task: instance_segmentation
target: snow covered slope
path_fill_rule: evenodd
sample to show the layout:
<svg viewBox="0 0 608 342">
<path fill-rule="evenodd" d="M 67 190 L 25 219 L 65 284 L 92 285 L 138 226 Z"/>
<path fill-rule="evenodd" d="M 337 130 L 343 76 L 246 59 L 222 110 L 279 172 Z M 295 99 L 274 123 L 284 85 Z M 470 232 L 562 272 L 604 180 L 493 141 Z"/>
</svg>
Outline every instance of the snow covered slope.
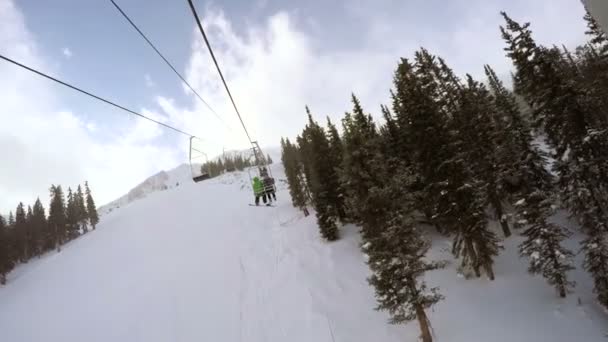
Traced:
<svg viewBox="0 0 608 342">
<path fill-rule="evenodd" d="M 359 238 L 355 227 L 347 226 L 341 231 L 342 239 L 333 243 L 322 242 L 319 237 L 314 216 L 305 218 L 291 206 L 284 183 L 279 182 L 278 207 L 252 207 L 247 172 L 239 172 L 199 183 L 186 182 L 175 188 L 149 193 L 146 197 L 103 216 L 98 229 L 72 242 L 59 253 L 53 253 L 23 266 L 9 275 L 9 283 L 0 289 L 0 340 L 14 342 L 93 342 L 97 341 L 154 342 L 180 341 L 323 342 L 416 341 L 418 330 L 416 321 L 404 327 L 387 325 L 387 314 L 374 311 L 373 291 L 366 282 L 368 271 L 358 246 Z M 589 279 L 580 271 L 573 273 L 578 283 L 576 293 L 560 301 L 543 279 L 527 276 L 525 263 L 514 256 L 517 239 L 511 239 L 496 263 L 496 282 L 479 279 L 466 280 L 457 276 L 455 264 L 428 276 L 429 285 L 440 285 L 445 298 L 429 314 L 438 341 L 462 342 L 481 341 L 550 341 L 554 342 L 605 341 L 603 332 L 608 326 L 605 314 L 593 303 Z M 432 258 L 449 258 L 448 240 L 435 238 Z M 279 165 L 274 166 L 276 179 L 283 178 Z"/>
</svg>

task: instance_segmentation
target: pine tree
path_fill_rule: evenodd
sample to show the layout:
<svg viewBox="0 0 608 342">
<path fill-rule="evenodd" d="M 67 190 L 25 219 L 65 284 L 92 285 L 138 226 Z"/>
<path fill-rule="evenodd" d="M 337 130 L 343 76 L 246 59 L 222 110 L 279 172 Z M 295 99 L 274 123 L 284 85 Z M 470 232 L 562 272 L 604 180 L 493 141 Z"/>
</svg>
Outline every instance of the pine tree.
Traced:
<svg viewBox="0 0 608 342">
<path fill-rule="evenodd" d="M 508 143 L 508 148 L 502 150 L 511 155 L 508 160 L 515 160 L 513 173 L 518 175 L 520 187 L 517 192 L 521 198 L 517 203 L 516 208 L 521 224 L 527 224 L 528 228 L 522 233 L 526 238 L 520 246 L 520 254 L 530 258 L 529 271 L 534 274 L 540 273 L 555 287 L 561 297 L 565 297 L 568 291 L 575 284 L 568 281 L 567 271 L 573 269 L 572 262 L 573 253 L 562 246 L 562 241 L 570 235 L 566 229 L 556 224 L 550 222 L 549 218 L 557 206 L 552 189 L 552 178 L 545 166 L 544 156 L 533 143 L 533 138 L 523 119 L 513 94 L 507 90 L 490 67 L 486 65 L 486 73 L 488 77 L 490 87 L 493 91 L 495 105 L 507 119 Z"/>
<path fill-rule="evenodd" d="M 33 207 L 32 228 L 32 236 L 30 242 L 31 256 L 37 255 L 39 256 L 44 250 L 44 233 L 48 230 L 47 225 L 47 220 L 44 207 L 38 197 Z"/>
<path fill-rule="evenodd" d="M 455 132 L 462 136 L 460 140 L 462 144 L 461 156 L 469 160 L 472 174 L 477 180 L 477 184 L 481 186 L 485 205 L 491 208 L 500 224 L 505 237 L 509 237 L 511 233 L 503 203 L 503 199 L 509 196 L 502 183 L 503 173 L 512 166 L 513 160 L 508 159 L 509 153 L 502 153 L 506 133 L 501 121 L 497 114 L 497 109 L 491 99 L 490 94 L 484 86 L 467 75 L 466 87 L 462 88 L 460 99 L 460 108 L 454 114 L 453 126 Z"/>
<path fill-rule="evenodd" d="M 92 193 L 89 187 L 88 182 L 85 182 L 86 202 L 86 211 L 88 215 L 88 220 L 93 230 L 95 230 L 96 226 L 99 222 L 99 218 L 94 200 L 92 196 Z"/>
<path fill-rule="evenodd" d="M 78 204 L 75 196 L 70 187 L 68 187 L 67 203 L 66 212 L 66 221 L 67 235 L 69 240 L 76 238 L 79 234 L 79 213 Z"/>
<path fill-rule="evenodd" d="M 18 247 L 16 243 L 17 239 L 15 226 L 16 222 L 12 211 L 9 211 L 8 224 L 8 228 L 7 226 L 8 231 L 9 247 L 9 259 L 13 265 L 19 262 L 18 255 Z"/>
<path fill-rule="evenodd" d="M 406 59 L 402 59 L 398 66 L 394 76 L 393 109 L 395 120 L 400 132 L 397 142 L 399 157 L 402 161 L 412 164 L 415 168 L 418 187 L 422 189 L 423 195 L 419 204 L 419 209 L 425 216 L 428 222 L 435 226 L 441 232 L 447 233 L 446 223 L 438 213 L 437 204 L 445 179 L 447 175 L 439 173 L 441 163 L 451 155 L 448 132 L 447 127 L 447 118 L 442 111 L 442 105 L 437 101 L 440 90 L 432 74 L 434 70 L 433 59 L 423 50 L 416 53 L 416 66 Z"/>
<path fill-rule="evenodd" d="M 88 217 L 89 217 L 85 203 L 85 198 L 84 194 L 80 185 L 78 185 L 77 190 L 75 197 L 76 206 L 77 210 L 77 218 L 79 233 L 81 230 L 83 234 L 88 232 Z"/>
<path fill-rule="evenodd" d="M 28 205 L 26 216 L 26 227 L 23 248 L 23 257 L 26 261 L 30 259 L 35 252 L 35 245 L 34 222 L 32 206 Z"/>
<path fill-rule="evenodd" d="M 9 228 L 4 218 L 0 214 L 0 284 L 2 285 L 6 284 L 6 276 L 10 271 L 13 267 L 13 261 L 11 255 L 11 249 L 10 251 L 11 243 L 9 233 Z"/>
<path fill-rule="evenodd" d="M 583 19 L 586 21 L 588 30 L 584 33 L 591 37 L 591 43 L 595 47 L 597 51 L 600 56 L 604 56 L 608 55 L 608 37 L 602 28 L 587 10 Z"/>
<path fill-rule="evenodd" d="M 15 213 L 14 236 L 15 236 L 14 243 L 15 261 L 26 262 L 27 260 L 26 254 L 27 248 L 27 233 L 28 227 L 26 210 L 25 209 L 23 203 L 20 202 L 17 207 Z"/>
<path fill-rule="evenodd" d="M 322 237 L 330 241 L 339 239 L 337 223 L 339 216 L 337 209 L 337 204 L 339 192 L 339 179 L 336 171 L 337 165 L 333 165 L 331 160 L 329 142 L 323 128 L 314 121 L 308 107 L 306 109 L 308 116 L 309 122 L 302 135 L 302 139 L 306 141 L 308 148 L 308 153 L 306 162 L 310 168 L 310 186 L 319 227 Z"/>
<path fill-rule="evenodd" d="M 329 152 L 328 157 L 333 168 L 332 176 L 337 180 L 336 191 L 331 201 L 335 203 L 340 221 L 344 223 L 348 221 L 348 210 L 345 201 L 345 192 L 343 184 L 340 181 L 340 176 L 342 173 L 344 147 L 336 126 L 331 121 L 329 117 L 327 117 L 327 133 L 329 144 Z"/>
<path fill-rule="evenodd" d="M 417 209 L 416 203 L 419 199 L 421 193 L 413 191 L 403 191 L 404 187 L 411 190 L 416 179 L 410 169 L 403 167 L 393 174 L 389 174 L 389 169 L 385 167 L 377 170 L 377 175 L 386 181 L 382 186 L 371 189 L 370 194 L 370 204 L 385 208 L 378 233 L 364 243 L 363 250 L 369 257 L 368 265 L 372 271 L 372 275 L 369 279 L 370 284 L 374 286 L 379 310 L 385 310 L 389 312 L 392 324 L 401 324 L 417 319 L 420 325 L 422 341 L 432 341 L 430 323 L 426 314 L 425 310 L 443 298 L 438 292 L 437 288 L 429 289 L 421 278 L 425 272 L 442 267 L 443 263 L 429 261 L 424 259 L 431 244 L 421 236 L 421 232 L 416 227 L 415 213 Z"/>
<path fill-rule="evenodd" d="M 308 202 L 308 197 L 305 188 L 306 186 L 302 169 L 302 166 L 298 157 L 298 150 L 296 146 L 292 144 L 288 138 L 284 140 L 281 140 L 282 156 L 281 156 L 288 184 L 293 206 L 302 210 L 305 216 L 309 216 L 309 212 L 307 208 Z"/>
<path fill-rule="evenodd" d="M 574 286 L 574 282 L 568 281 L 567 272 L 573 269 L 572 263 L 573 253 L 562 246 L 563 240 L 570 237 L 570 233 L 562 227 L 549 221 L 550 216 L 553 214 L 555 206 L 551 204 L 551 199 L 543 192 L 538 190 L 535 192 L 528 194 L 521 204 L 531 208 L 523 211 L 522 217 L 530 224 L 523 234 L 527 238 L 520 246 L 520 253 L 530 258 L 529 272 L 533 274 L 540 274 L 547 279 L 548 283 L 554 286 L 558 292 L 560 297 L 565 297 L 569 290 Z"/>
<path fill-rule="evenodd" d="M 384 208 L 370 204 L 370 191 L 382 185 L 382 180 L 377 177 L 375 168 L 383 166 L 373 161 L 380 155 L 379 136 L 372 118 L 364 113 L 359 101 L 353 93 L 352 97 L 353 107 L 353 114 L 347 113 L 343 119 L 343 137 L 344 149 L 342 181 L 347 195 L 347 206 L 350 210 L 353 219 L 361 225 L 364 240 L 369 240 L 378 233 L 379 225 Z"/>
<path fill-rule="evenodd" d="M 273 164 L 273 161 L 271 157 L 270 158 L 270 154 L 267 154 L 267 164 L 269 165 Z"/>
<path fill-rule="evenodd" d="M 48 226 L 49 230 L 45 240 L 50 249 L 56 249 L 60 252 L 60 246 L 66 241 L 67 235 L 67 223 L 66 210 L 63 191 L 60 185 L 56 186 L 52 185 L 50 189 L 51 195 L 51 201 L 49 211 Z"/>
<path fill-rule="evenodd" d="M 561 72 L 561 54 L 557 51 L 537 46 L 530 35 L 529 24 L 521 25 L 503 13 L 506 23 L 506 28 L 501 27 L 503 38 L 507 44 L 506 50 L 513 61 L 517 71 L 515 79 L 516 90 L 527 100 L 532 109 L 536 126 L 543 129 L 549 143 L 556 150 L 554 168 L 559 175 L 560 196 L 562 201 L 579 221 L 587 237 L 582 243 L 582 249 L 585 253 L 584 267 L 591 273 L 594 279 L 594 289 L 601 304 L 608 307 L 608 245 L 603 237 L 608 229 L 608 202 L 606 194 L 608 187 L 608 132 L 601 127 L 600 110 L 584 89 L 577 88 L 577 84 Z"/>
</svg>

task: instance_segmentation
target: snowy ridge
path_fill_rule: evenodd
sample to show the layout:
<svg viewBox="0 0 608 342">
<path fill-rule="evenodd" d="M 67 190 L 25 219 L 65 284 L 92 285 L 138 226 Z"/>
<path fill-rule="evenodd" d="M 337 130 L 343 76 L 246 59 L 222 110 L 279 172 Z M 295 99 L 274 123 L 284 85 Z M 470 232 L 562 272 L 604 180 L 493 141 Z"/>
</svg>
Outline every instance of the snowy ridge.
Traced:
<svg viewBox="0 0 608 342">
<path fill-rule="evenodd" d="M 126 194 L 119 198 L 98 208 L 98 212 L 103 215 L 128 204 L 145 197 L 152 193 L 169 189 L 174 188 L 188 181 L 192 182 L 190 166 L 187 164 L 183 164 L 169 171 L 162 171 L 150 177 L 132 189 Z"/>
</svg>

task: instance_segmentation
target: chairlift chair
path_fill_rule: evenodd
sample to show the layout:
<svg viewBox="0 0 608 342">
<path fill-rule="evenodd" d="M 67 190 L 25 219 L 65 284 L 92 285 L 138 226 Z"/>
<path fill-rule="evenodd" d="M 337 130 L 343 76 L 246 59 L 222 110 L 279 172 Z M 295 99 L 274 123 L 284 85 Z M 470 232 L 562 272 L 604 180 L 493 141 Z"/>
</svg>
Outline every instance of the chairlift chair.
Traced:
<svg viewBox="0 0 608 342">
<path fill-rule="evenodd" d="M 210 169 L 204 169 L 205 166 L 209 167 L 207 155 L 203 151 L 203 144 L 202 140 L 196 137 L 192 136 L 190 139 L 190 146 L 189 159 L 191 175 L 194 182 L 198 183 L 199 182 L 210 178 Z"/>
<path fill-rule="evenodd" d="M 247 169 L 248 174 L 250 183 L 253 191 L 253 178 L 257 176 L 263 179 L 266 178 L 270 178 L 274 180 L 272 173 L 267 160 L 257 142 L 258 141 L 253 141 L 251 149 L 252 153 L 249 159 L 253 159 L 253 166 Z M 274 183 L 263 186 L 265 192 L 272 191 L 276 192 L 276 187 Z"/>
</svg>

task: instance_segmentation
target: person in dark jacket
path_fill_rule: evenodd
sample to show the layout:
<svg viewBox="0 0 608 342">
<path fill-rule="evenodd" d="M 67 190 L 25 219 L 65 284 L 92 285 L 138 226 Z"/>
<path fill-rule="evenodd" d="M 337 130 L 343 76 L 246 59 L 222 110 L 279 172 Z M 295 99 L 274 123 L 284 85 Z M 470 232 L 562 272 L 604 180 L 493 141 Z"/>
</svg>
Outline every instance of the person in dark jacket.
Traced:
<svg viewBox="0 0 608 342">
<path fill-rule="evenodd" d="M 274 184 L 275 184 L 274 180 L 275 179 L 268 176 L 264 177 L 263 176 L 262 184 L 263 182 L 264 190 L 270 201 L 273 199 L 276 201 L 276 197 L 275 188 Z"/>
</svg>

